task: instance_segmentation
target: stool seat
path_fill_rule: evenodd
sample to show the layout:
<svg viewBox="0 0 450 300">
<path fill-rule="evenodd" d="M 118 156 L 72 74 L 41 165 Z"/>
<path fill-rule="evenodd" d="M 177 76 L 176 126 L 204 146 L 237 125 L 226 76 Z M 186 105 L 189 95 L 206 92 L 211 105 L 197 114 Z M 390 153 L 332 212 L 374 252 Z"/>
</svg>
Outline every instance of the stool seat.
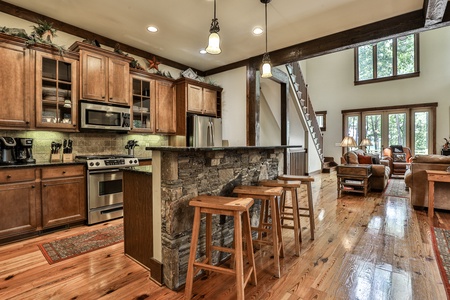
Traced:
<svg viewBox="0 0 450 300">
<path fill-rule="evenodd" d="M 299 207 L 299 209 L 304 211 L 308 211 L 308 213 L 303 214 L 299 214 L 300 217 L 308 217 L 310 222 L 310 228 L 311 240 L 314 240 L 315 223 L 314 216 L 314 208 L 312 196 L 312 186 L 311 182 L 314 182 L 314 178 L 310 176 L 300 175 L 281 174 L 283 175 L 278 176 L 278 179 L 285 180 L 294 180 L 301 181 L 301 185 L 302 184 L 306 185 L 306 189 L 308 201 L 308 206 L 307 208 L 303 207 Z M 281 209 L 282 209 L 283 212 L 283 206 Z"/>
<path fill-rule="evenodd" d="M 260 185 L 267 187 L 274 187 L 293 188 L 299 188 L 301 185 L 301 181 L 285 180 L 278 179 L 276 180 L 264 180 L 260 181 Z"/>
<path fill-rule="evenodd" d="M 259 222 L 258 227 L 251 227 L 251 230 L 258 233 L 257 239 L 251 242 L 255 243 L 272 246 L 273 250 L 275 273 L 276 277 L 280 278 L 281 274 L 279 257 L 284 257 L 284 249 L 281 228 L 279 205 L 277 199 L 279 197 L 283 194 L 283 187 L 246 186 L 238 186 L 234 188 L 233 193 L 237 193 L 238 197 L 244 198 L 251 197 L 263 201 L 261 205 Z M 267 235 L 267 239 L 263 240 L 263 235 L 272 232 L 272 239 L 267 241 L 268 237 Z M 270 206 L 271 223 L 268 223 L 268 219 L 267 212 Z"/>
<path fill-rule="evenodd" d="M 185 294 L 185 299 L 191 299 L 192 294 L 194 275 L 201 269 L 206 270 L 208 274 L 212 271 L 235 276 L 236 280 L 236 287 L 237 299 L 245 299 L 244 288 L 249 281 L 255 285 L 257 284 L 255 264 L 252 241 L 249 213 L 249 209 L 255 201 L 251 198 L 239 198 L 216 196 L 201 195 L 192 199 L 189 204 L 194 207 L 194 216 L 187 275 L 186 279 Z M 234 216 L 234 248 L 213 245 L 212 218 L 212 214 Z M 196 262 L 197 250 L 201 220 L 201 213 L 206 214 L 206 232 L 205 237 L 206 243 L 205 260 Z M 212 265 L 212 250 L 229 253 L 234 257 L 234 262 L 230 268 Z M 248 266 L 245 271 L 243 257 L 246 256 L 248 261 Z M 244 249 L 243 238 L 245 241 L 246 249 Z"/>
</svg>

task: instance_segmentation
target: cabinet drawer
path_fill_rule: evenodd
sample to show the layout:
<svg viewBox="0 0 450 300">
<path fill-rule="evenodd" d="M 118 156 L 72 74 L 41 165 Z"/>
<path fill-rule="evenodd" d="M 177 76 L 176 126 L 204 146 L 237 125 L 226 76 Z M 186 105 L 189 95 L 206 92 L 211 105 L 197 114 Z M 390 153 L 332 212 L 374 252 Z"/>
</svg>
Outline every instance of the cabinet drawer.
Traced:
<svg viewBox="0 0 450 300">
<path fill-rule="evenodd" d="M 78 176 L 83 176 L 84 174 L 84 168 L 83 164 L 78 166 L 65 166 L 53 167 L 43 168 L 42 171 L 42 179 L 55 178 L 67 177 Z"/>
<path fill-rule="evenodd" d="M 339 165 L 337 168 L 337 174 L 342 175 L 350 175 L 367 176 L 372 173 L 371 166 L 372 165 Z"/>
<path fill-rule="evenodd" d="M 17 169 L 10 168 L 12 169 L 7 169 L 0 171 L 0 183 L 8 183 L 17 182 L 30 181 L 34 181 L 35 179 L 35 168 Z"/>
</svg>

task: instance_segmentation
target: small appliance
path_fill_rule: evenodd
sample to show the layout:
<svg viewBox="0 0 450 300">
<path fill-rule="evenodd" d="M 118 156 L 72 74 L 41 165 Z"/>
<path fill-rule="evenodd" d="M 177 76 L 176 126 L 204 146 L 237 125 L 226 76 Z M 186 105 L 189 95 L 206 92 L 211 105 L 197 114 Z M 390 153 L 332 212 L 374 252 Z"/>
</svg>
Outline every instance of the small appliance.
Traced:
<svg viewBox="0 0 450 300">
<path fill-rule="evenodd" d="M 186 141 L 188 147 L 222 147 L 222 120 L 219 118 L 195 115 L 188 115 L 187 137 Z"/>
<path fill-rule="evenodd" d="M 32 150 L 33 143 L 33 139 L 31 138 L 15 138 L 16 144 L 15 150 L 16 156 L 16 162 L 19 164 L 32 164 L 36 163 L 36 161 L 33 157 Z"/>
<path fill-rule="evenodd" d="M 16 163 L 15 156 L 15 152 L 16 142 L 14 138 L 10 137 L 1 137 L 0 135 L 0 153 L 1 155 L 0 160 L 0 164 L 7 165 L 14 164 Z"/>
<path fill-rule="evenodd" d="M 108 131 L 123 132 L 125 133 L 130 130 L 130 106 L 125 106 L 109 105 L 102 103 L 95 103 L 82 100 L 80 102 L 80 131 L 87 131 L 97 130 Z"/>
</svg>

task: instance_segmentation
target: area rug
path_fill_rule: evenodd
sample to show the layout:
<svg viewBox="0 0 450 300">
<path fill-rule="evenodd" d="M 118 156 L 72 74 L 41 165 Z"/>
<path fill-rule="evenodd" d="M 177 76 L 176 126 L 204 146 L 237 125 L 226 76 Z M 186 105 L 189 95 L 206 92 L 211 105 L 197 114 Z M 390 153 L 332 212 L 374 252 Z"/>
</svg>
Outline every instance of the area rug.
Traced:
<svg viewBox="0 0 450 300">
<path fill-rule="evenodd" d="M 393 196 L 398 197 L 409 198 L 409 192 L 407 188 L 406 190 L 406 186 L 403 179 L 394 179 L 390 178 L 387 186 L 384 192 L 384 196 Z"/>
<path fill-rule="evenodd" d="M 433 227 L 431 229 L 432 242 L 437 262 L 443 283 L 447 294 L 447 298 L 450 299 L 450 284 L 449 280 L 450 276 L 450 249 L 449 245 L 450 239 L 450 231 L 445 229 Z"/>
<path fill-rule="evenodd" d="M 123 241 L 123 224 L 118 224 L 120 225 L 111 226 L 78 235 L 60 239 L 47 243 L 37 245 L 50 265 L 51 264 L 55 263 L 71 258 L 118 243 Z"/>
</svg>

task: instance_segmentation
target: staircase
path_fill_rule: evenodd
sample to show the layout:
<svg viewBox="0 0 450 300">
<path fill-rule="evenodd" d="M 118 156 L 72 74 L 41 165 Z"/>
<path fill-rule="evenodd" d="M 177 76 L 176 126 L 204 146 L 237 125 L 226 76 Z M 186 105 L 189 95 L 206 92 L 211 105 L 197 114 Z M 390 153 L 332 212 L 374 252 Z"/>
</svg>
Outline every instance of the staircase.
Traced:
<svg viewBox="0 0 450 300">
<path fill-rule="evenodd" d="M 316 117 L 311 101 L 308 94 L 307 85 L 303 77 L 299 63 L 295 62 L 286 65 L 290 80 L 291 92 L 294 98 L 294 102 L 298 104 L 297 108 L 300 113 L 302 121 L 313 141 L 314 146 L 319 156 L 322 163 L 324 163 L 323 148 L 323 139 L 321 131 L 318 123 Z M 310 149 L 312 147 L 307 147 Z"/>
</svg>

